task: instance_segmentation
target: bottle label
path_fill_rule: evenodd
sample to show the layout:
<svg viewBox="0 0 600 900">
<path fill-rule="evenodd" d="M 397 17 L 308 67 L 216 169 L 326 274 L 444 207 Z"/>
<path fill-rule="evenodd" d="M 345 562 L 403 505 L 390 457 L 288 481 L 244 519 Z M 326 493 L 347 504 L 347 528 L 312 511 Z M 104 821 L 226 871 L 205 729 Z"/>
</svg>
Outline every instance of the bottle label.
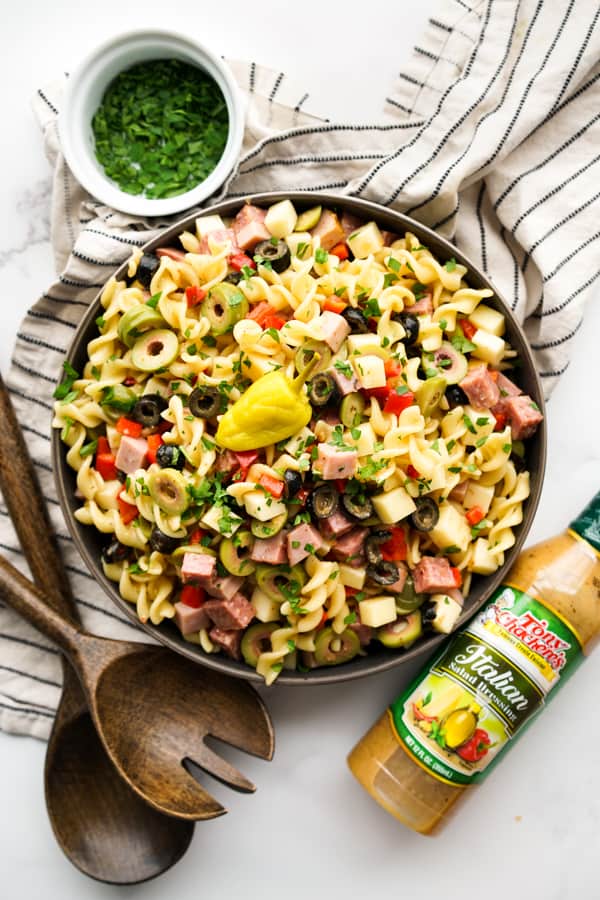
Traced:
<svg viewBox="0 0 600 900">
<path fill-rule="evenodd" d="M 425 675 L 421 674 L 391 706 L 390 711 L 398 739 L 412 758 L 434 776 L 447 783 L 465 785 L 482 779 L 513 737 L 544 705 L 547 695 L 572 674 L 584 657 L 576 634 L 561 617 L 535 598 L 510 585 L 501 585 L 478 614 L 446 644 Z"/>
</svg>

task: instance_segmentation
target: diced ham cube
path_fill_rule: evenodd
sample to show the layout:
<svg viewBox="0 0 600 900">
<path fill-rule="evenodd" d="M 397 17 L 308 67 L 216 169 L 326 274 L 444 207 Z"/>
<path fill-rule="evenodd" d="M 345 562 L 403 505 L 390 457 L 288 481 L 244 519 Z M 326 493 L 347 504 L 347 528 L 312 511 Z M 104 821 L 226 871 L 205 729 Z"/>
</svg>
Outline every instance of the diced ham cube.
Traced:
<svg viewBox="0 0 600 900">
<path fill-rule="evenodd" d="M 396 241 L 400 239 L 398 234 L 388 230 L 385 230 L 381 232 L 385 247 L 391 247 Z"/>
<path fill-rule="evenodd" d="M 232 226 L 239 249 L 244 250 L 253 249 L 260 241 L 270 239 L 271 235 L 264 223 L 266 215 L 266 211 L 250 204 L 245 204 L 236 216 Z"/>
<path fill-rule="evenodd" d="M 524 392 L 519 387 L 501 372 L 498 372 L 496 382 L 501 398 L 520 395 Z"/>
<path fill-rule="evenodd" d="M 336 214 L 329 210 L 325 209 L 322 213 L 318 223 L 310 232 L 312 236 L 320 238 L 320 246 L 327 251 L 331 250 L 335 245 L 345 240 L 346 235 Z"/>
<path fill-rule="evenodd" d="M 236 660 L 241 659 L 241 649 L 240 649 L 242 634 L 242 630 L 224 630 L 215 626 L 209 632 L 209 637 L 212 642 L 223 649 L 227 655 Z"/>
<path fill-rule="evenodd" d="M 359 229 L 364 224 L 364 220 L 345 211 L 343 211 L 340 221 L 340 224 L 346 238 L 355 231 Z"/>
<path fill-rule="evenodd" d="M 146 439 L 141 437 L 135 438 L 125 435 L 121 438 L 115 461 L 116 468 L 128 474 L 132 474 L 137 470 L 145 466 L 147 459 L 147 453 L 148 447 Z"/>
<path fill-rule="evenodd" d="M 227 449 L 222 452 L 218 453 L 214 467 L 216 472 L 220 472 L 228 476 L 230 475 L 240 467 L 236 455 L 230 450 Z"/>
<path fill-rule="evenodd" d="M 404 588 L 405 584 L 408 574 L 408 569 L 402 562 L 397 564 L 399 575 L 397 581 L 388 586 L 390 591 L 400 593 Z"/>
<path fill-rule="evenodd" d="M 350 565 L 356 565 L 359 560 L 361 563 L 364 559 L 363 548 L 364 542 L 369 533 L 368 528 L 356 527 L 339 538 L 332 549 L 332 554 L 336 560 L 347 563 Z"/>
<path fill-rule="evenodd" d="M 351 630 L 355 632 L 358 636 L 361 646 L 364 647 L 368 646 L 373 636 L 373 629 L 371 626 L 365 625 L 359 622 L 354 622 L 349 626 Z"/>
<path fill-rule="evenodd" d="M 460 382 L 460 388 L 464 391 L 468 398 L 470 403 L 474 408 L 484 410 L 489 410 L 497 404 L 500 398 L 500 391 L 496 382 L 490 374 L 486 365 L 482 364 L 471 368 Z"/>
<path fill-rule="evenodd" d="M 204 606 L 198 608 L 194 608 L 179 601 L 174 604 L 175 611 L 174 622 L 180 630 L 183 635 L 200 631 L 211 627 L 212 623 L 210 618 L 205 610 Z"/>
<path fill-rule="evenodd" d="M 533 405 L 533 400 L 527 395 L 521 395 L 505 398 L 504 409 L 510 423 L 512 440 L 523 440 L 532 436 L 535 432 L 539 423 L 543 420 L 543 416 L 537 407 Z"/>
<path fill-rule="evenodd" d="M 318 455 L 314 465 L 315 470 L 321 473 L 321 477 L 325 480 L 343 479 L 352 478 L 356 473 L 358 461 L 358 455 L 356 450 L 341 450 L 326 443 L 321 443 L 317 445 Z"/>
<path fill-rule="evenodd" d="M 353 371 L 349 377 L 334 366 L 326 370 L 328 374 L 332 377 L 336 384 L 341 395 L 345 396 L 358 390 L 358 382 Z"/>
<path fill-rule="evenodd" d="M 290 565 L 294 565 L 310 555 L 315 553 L 325 545 L 320 534 L 315 527 L 309 524 L 304 523 L 297 526 L 288 533 L 287 538 L 287 554 Z"/>
<path fill-rule="evenodd" d="M 183 584 L 198 582 L 203 583 L 213 578 L 216 573 L 216 557 L 206 554 L 192 552 L 188 552 L 184 554 L 181 572 L 181 576 Z"/>
<path fill-rule="evenodd" d="M 450 499 L 459 503 L 463 503 L 464 499 L 470 483 L 469 478 L 456 485 L 448 495 Z"/>
<path fill-rule="evenodd" d="M 252 620 L 255 614 L 254 607 L 242 593 L 236 593 L 231 598 L 224 600 L 212 600 L 205 603 L 203 608 L 217 628 L 225 630 L 236 630 L 245 628 Z"/>
<path fill-rule="evenodd" d="M 355 522 L 352 520 L 341 511 L 337 511 L 326 518 L 320 520 L 319 525 L 320 531 L 327 540 L 335 537 L 339 537 L 354 528 Z"/>
<path fill-rule="evenodd" d="M 319 330 L 323 340 L 327 343 L 334 353 L 338 351 L 346 338 L 350 333 L 350 326 L 344 317 L 336 313 L 329 311 L 325 311 L 317 318 L 315 323 Z"/>
<path fill-rule="evenodd" d="M 244 578 L 232 575 L 223 577 L 214 575 L 209 579 L 203 581 L 202 585 L 205 589 L 207 593 L 219 600 L 230 600 L 238 591 L 243 584 Z"/>
<path fill-rule="evenodd" d="M 211 254 L 211 248 L 217 245 L 222 245 L 229 241 L 231 251 L 234 252 L 239 249 L 233 229 L 229 228 L 227 229 L 217 229 L 204 235 L 200 242 L 199 253 L 204 254 Z"/>
<path fill-rule="evenodd" d="M 162 248 L 157 248 L 154 252 L 157 257 L 166 257 L 171 259 L 175 261 L 184 261 L 186 251 L 177 248 L 166 247 Z"/>
<path fill-rule="evenodd" d="M 429 293 L 425 293 L 422 297 L 411 306 L 407 306 L 405 309 L 406 312 L 410 312 L 412 314 L 431 314 L 433 310 L 433 304 L 431 295 Z"/>
<path fill-rule="evenodd" d="M 287 557 L 285 535 L 280 532 L 272 537 L 265 539 L 255 539 L 250 555 L 250 559 L 256 562 L 277 565 L 284 564 L 288 561 Z"/>
<path fill-rule="evenodd" d="M 449 562 L 446 557 L 433 557 L 423 556 L 412 572 L 415 589 L 418 593 L 424 592 L 428 593 L 445 592 L 456 588 L 456 581 Z"/>
</svg>

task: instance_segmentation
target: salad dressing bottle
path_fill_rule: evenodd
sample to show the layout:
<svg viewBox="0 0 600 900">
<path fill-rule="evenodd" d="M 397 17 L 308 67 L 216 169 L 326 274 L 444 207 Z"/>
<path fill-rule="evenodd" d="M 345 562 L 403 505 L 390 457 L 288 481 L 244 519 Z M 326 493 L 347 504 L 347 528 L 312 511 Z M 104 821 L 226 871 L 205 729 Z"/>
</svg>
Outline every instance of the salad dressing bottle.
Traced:
<svg viewBox="0 0 600 900">
<path fill-rule="evenodd" d="M 391 814 L 419 833 L 430 834 L 466 790 L 487 775 L 512 740 L 544 706 L 554 689 L 564 683 L 582 661 L 600 632 L 600 491 L 564 533 L 523 551 L 507 577 L 476 616 L 451 637 L 438 654 L 392 704 L 350 753 L 348 760 L 351 771 L 367 791 Z"/>
</svg>

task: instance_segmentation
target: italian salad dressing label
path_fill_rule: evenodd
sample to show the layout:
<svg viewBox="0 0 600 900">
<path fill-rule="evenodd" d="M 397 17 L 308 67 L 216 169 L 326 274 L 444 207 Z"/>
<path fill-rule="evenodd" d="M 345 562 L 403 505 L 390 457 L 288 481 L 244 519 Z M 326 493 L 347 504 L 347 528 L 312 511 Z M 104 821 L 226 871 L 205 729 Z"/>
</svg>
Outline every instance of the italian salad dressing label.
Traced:
<svg viewBox="0 0 600 900">
<path fill-rule="evenodd" d="M 391 706 L 390 713 L 398 739 L 410 756 L 430 773 L 444 782 L 465 785 L 481 779 L 509 741 L 542 707 L 548 694 L 577 668 L 583 657 L 580 641 L 565 621 L 533 597 L 512 586 L 502 585 L 475 618 L 449 641 L 424 676 L 420 675 Z"/>
</svg>

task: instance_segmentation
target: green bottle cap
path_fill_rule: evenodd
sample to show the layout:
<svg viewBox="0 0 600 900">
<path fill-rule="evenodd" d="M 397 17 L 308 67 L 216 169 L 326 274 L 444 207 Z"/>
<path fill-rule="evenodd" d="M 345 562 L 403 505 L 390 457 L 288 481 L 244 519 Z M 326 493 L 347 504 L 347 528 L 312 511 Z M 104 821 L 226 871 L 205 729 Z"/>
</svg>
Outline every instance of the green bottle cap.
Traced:
<svg viewBox="0 0 600 900">
<path fill-rule="evenodd" d="M 575 532 L 592 546 L 600 553 L 600 490 L 574 521 L 570 525 L 571 530 Z"/>
</svg>

